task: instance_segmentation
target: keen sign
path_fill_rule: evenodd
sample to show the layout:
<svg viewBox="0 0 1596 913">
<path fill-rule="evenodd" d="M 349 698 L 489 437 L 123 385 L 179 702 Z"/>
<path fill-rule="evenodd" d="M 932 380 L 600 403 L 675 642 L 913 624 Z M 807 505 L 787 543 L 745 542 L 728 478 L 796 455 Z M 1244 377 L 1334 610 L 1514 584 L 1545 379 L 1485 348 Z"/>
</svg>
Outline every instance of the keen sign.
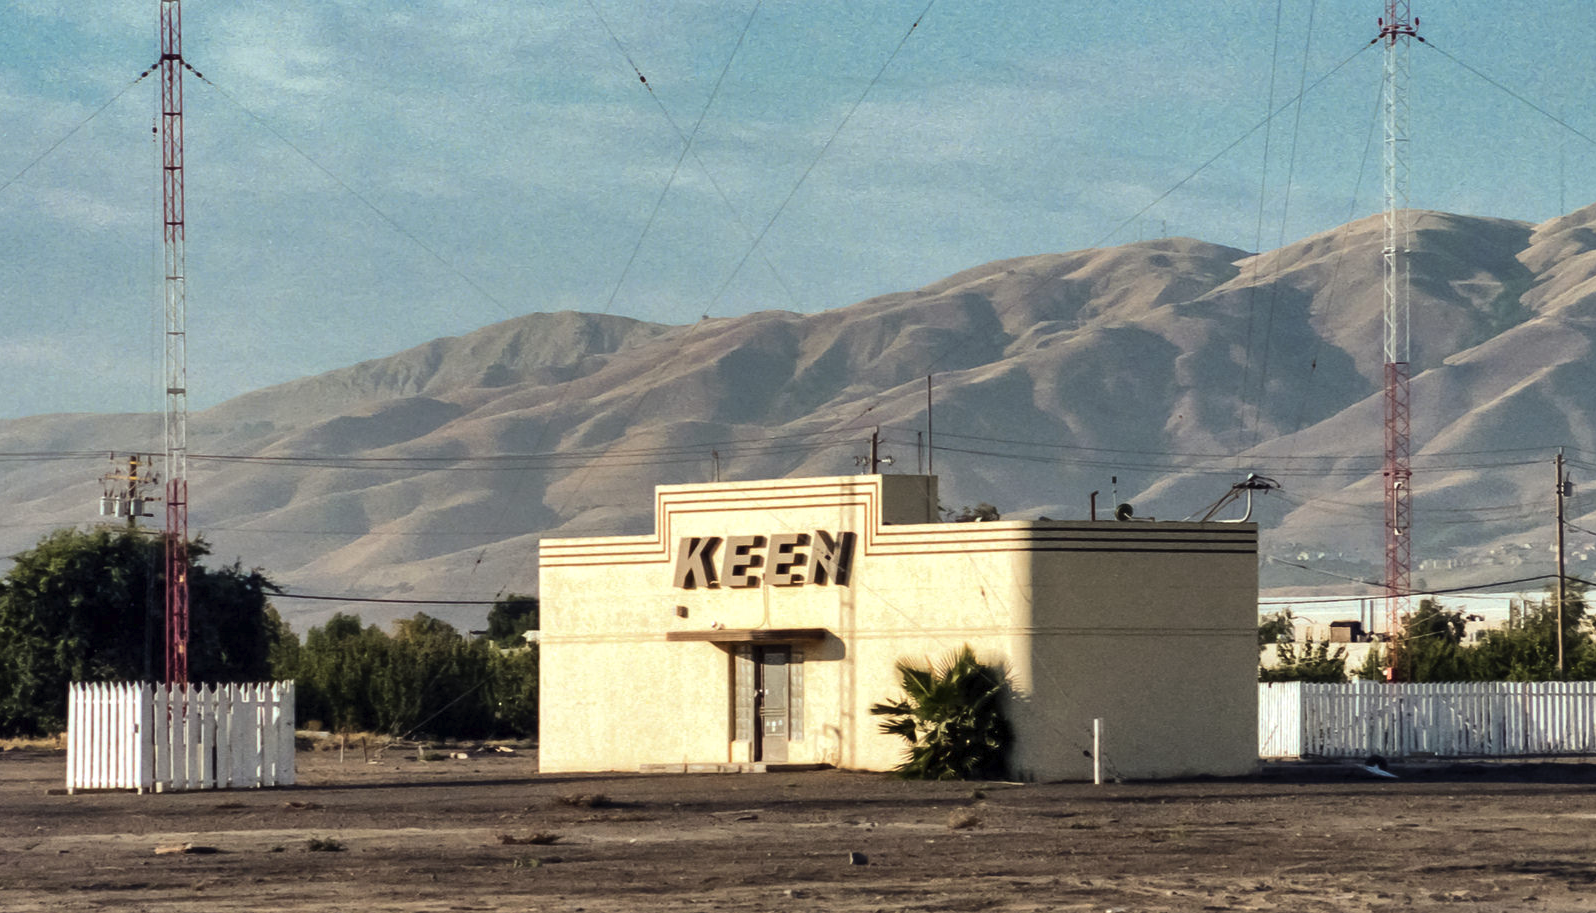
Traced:
<svg viewBox="0 0 1596 913">
<path fill-rule="evenodd" d="M 850 531 L 833 534 L 818 530 L 812 533 L 795 533 L 717 537 L 684 537 L 679 540 L 675 563 L 674 585 L 678 588 L 751 588 L 764 583 L 774 586 L 813 584 L 848 585 L 856 534 Z"/>
</svg>

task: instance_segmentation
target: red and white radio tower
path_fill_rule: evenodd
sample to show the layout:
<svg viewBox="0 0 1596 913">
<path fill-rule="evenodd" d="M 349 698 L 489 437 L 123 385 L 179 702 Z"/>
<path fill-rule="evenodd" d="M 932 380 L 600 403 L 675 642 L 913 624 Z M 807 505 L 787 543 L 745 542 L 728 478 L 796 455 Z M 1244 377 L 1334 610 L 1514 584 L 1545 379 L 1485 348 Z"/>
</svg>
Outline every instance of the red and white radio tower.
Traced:
<svg viewBox="0 0 1596 913">
<path fill-rule="evenodd" d="M 181 0 L 160 0 L 159 15 L 160 47 L 159 65 L 161 142 L 162 147 L 165 339 L 164 371 L 166 392 L 164 417 L 166 481 L 165 567 L 166 571 L 166 681 L 172 684 L 188 683 L 189 622 L 187 484 L 186 315 L 183 122 L 183 63 L 181 41 Z"/>
<path fill-rule="evenodd" d="M 1410 286 L 1408 236 L 1405 211 L 1408 203 L 1408 177 L 1406 157 L 1408 108 L 1407 91 L 1409 46 L 1419 21 L 1410 17 L 1410 0 L 1386 0 L 1378 39 L 1384 43 L 1384 179 L 1385 201 L 1383 259 L 1384 265 L 1384 376 L 1385 380 L 1384 443 L 1386 605 L 1389 660 L 1394 680 L 1401 624 L 1409 609 L 1411 558 L 1411 496 L 1409 384 L 1410 376 Z"/>
</svg>

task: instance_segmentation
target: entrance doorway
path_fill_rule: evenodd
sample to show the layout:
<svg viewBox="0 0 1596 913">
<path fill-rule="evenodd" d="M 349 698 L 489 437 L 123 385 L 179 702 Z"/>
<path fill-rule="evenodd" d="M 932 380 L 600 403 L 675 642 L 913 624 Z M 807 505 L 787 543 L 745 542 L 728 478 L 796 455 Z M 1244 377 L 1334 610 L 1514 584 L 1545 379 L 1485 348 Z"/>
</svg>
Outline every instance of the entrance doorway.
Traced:
<svg viewBox="0 0 1596 913">
<path fill-rule="evenodd" d="M 734 676 L 735 686 L 734 739 L 750 742 L 748 757 L 755 762 L 783 763 L 789 759 L 789 743 L 802 740 L 802 654 L 789 645 L 756 646 L 742 645 L 736 647 Z"/>
<path fill-rule="evenodd" d="M 787 761 L 787 744 L 789 737 L 789 668 L 790 650 L 785 647 L 756 648 L 756 702 L 759 727 L 754 753 L 754 761 L 781 762 Z"/>
</svg>

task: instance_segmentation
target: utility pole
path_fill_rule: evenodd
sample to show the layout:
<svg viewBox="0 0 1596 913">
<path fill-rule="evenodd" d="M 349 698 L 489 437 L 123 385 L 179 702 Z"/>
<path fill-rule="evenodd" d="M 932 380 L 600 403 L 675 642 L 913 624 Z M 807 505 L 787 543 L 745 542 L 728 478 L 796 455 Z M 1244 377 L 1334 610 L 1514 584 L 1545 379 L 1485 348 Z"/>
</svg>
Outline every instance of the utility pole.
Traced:
<svg viewBox="0 0 1596 913">
<path fill-rule="evenodd" d="M 167 659 L 165 676 L 168 684 L 188 683 L 189 607 L 187 524 L 188 520 L 186 360 L 186 318 L 184 152 L 181 21 L 181 0 L 159 0 L 159 33 L 160 125 L 162 154 L 165 341 L 165 441 L 166 499 L 165 550 Z"/>
<path fill-rule="evenodd" d="M 855 456 L 855 466 L 867 467 L 867 474 L 879 474 L 881 465 L 891 465 L 895 462 L 892 456 L 880 456 L 880 442 L 879 425 L 873 429 L 870 439 L 868 456 Z"/>
<path fill-rule="evenodd" d="M 1556 514 L 1555 535 L 1557 568 L 1556 589 L 1556 626 L 1558 675 L 1559 679 L 1565 678 L 1564 623 L 1565 585 L 1565 555 L 1564 548 L 1565 498 L 1572 486 L 1564 478 L 1564 455 L 1560 447 L 1554 461 L 1556 490 Z"/>
<path fill-rule="evenodd" d="M 1397 680 L 1401 624 L 1408 612 L 1411 589 L 1411 461 L 1409 385 L 1410 375 L 1410 278 L 1405 210 L 1408 204 L 1407 133 L 1408 106 L 1407 93 L 1409 43 L 1417 34 L 1418 19 L 1410 17 L 1410 0 L 1385 0 L 1385 15 L 1379 20 L 1380 32 L 1375 40 L 1385 44 L 1383 109 L 1385 132 L 1384 161 L 1385 214 L 1383 252 L 1384 329 L 1383 344 L 1385 385 L 1384 442 L 1386 605 L 1390 680 Z"/>
<path fill-rule="evenodd" d="M 128 455 L 125 471 L 118 466 L 116 454 L 111 453 L 112 470 L 100 478 L 103 486 L 99 507 L 100 516 L 125 518 L 129 533 L 137 532 L 139 518 L 154 516 L 144 510 L 149 501 L 160 499 L 147 497 L 148 490 L 159 483 L 146 467 L 153 464 L 153 456 L 145 455 L 142 460 L 138 453 Z M 152 681 L 154 677 L 155 614 L 152 610 L 155 602 L 155 575 L 148 576 L 144 618 L 143 663 L 142 681 Z"/>
<path fill-rule="evenodd" d="M 151 460 L 147 456 L 142 463 L 138 453 L 128 455 L 125 470 L 118 470 L 115 455 L 111 454 L 113 469 L 100 478 L 104 486 L 100 504 L 100 515 L 110 517 L 124 517 L 130 530 L 137 528 L 137 519 L 153 515 L 144 513 L 145 504 L 152 499 L 145 496 L 145 490 L 156 482 L 143 467 Z"/>
</svg>

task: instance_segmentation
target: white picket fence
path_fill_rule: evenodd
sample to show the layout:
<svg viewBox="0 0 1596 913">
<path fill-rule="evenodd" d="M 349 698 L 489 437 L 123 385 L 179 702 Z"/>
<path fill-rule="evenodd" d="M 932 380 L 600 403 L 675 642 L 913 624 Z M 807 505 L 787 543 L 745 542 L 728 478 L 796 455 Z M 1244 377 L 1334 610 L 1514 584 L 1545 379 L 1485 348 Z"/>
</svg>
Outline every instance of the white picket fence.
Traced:
<svg viewBox="0 0 1596 913">
<path fill-rule="evenodd" d="M 294 686 L 291 682 L 171 686 L 149 683 L 73 683 L 69 689 L 66 786 L 69 792 L 85 789 L 186 790 L 265 787 L 294 784 Z"/>
<path fill-rule="evenodd" d="M 1361 757 L 1376 754 L 1389 758 L 1418 757 L 1500 757 L 1596 754 L 1596 682 L 1582 682 L 1402 684 L 1359 682 L 1340 684 L 1278 683 L 1259 685 L 1259 753 L 1261 757 Z"/>
</svg>

